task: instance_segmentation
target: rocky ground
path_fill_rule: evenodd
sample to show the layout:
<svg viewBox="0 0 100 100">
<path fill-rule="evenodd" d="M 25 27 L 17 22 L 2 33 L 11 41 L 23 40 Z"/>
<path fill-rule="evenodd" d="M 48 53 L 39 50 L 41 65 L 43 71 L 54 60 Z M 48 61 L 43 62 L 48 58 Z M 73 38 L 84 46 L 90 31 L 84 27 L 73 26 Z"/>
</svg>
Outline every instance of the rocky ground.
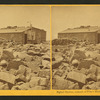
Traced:
<svg viewBox="0 0 100 100">
<path fill-rule="evenodd" d="M 0 90 L 46 90 L 50 89 L 50 46 L 49 42 L 38 44 L 26 44 L 24 45 L 11 42 L 0 43 Z"/>
<path fill-rule="evenodd" d="M 91 89 L 100 89 L 100 44 L 91 44 L 84 42 L 79 42 L 73 43 L 74 42 L 64 45 L 58 45 L 57 42 L 55 46 L 53 43 L 52 58 L 52 71 L 53 69 L 52 77 L 53 75 L 52 79 L 53 83 L 52 84 L 53 89 L 60 90 L 77 89 L 84 89 L 82 90 Z"/>
</svg>

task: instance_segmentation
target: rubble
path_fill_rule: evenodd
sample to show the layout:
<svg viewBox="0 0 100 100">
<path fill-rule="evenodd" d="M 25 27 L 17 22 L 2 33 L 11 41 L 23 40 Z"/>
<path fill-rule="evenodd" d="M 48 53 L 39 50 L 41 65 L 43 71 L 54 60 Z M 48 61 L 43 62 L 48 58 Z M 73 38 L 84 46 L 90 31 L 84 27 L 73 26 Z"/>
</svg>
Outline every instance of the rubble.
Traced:
<svg viewBox="0 0 100 100">
<path fill-rule="evenodd" d="M 50 43 L 49 45 L 48 41 L 44 43 L 38 44 L 23 44 L 12 42 L 8 42 L 2 43 L 0 45 L 0 90 L 43 90 L 47 89 L 46 90 L 50 89 Z"/>
<path fill-rule="evenodd" d="M 52 85 L 53 89 L 57 90 L 61 89 L 59 90 L 78 89 L 100 89 L 100 44 L 94 44 L 83 41 L 76 41 L 64 39 L 56 39 L 51 42 L 53 43 L 52 50 L 52 58 L 53 56 L 52 63 Z"/>
</svg>

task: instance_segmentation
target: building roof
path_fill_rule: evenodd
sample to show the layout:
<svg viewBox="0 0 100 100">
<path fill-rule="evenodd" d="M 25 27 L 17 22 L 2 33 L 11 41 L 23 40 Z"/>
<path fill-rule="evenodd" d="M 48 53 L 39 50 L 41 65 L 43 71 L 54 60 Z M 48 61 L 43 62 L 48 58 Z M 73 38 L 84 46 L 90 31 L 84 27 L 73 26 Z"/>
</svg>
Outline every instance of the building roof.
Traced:
<svg viewBox="0 0 100 100">
<path fill-rule="evenodd" d="M 69 28 L 61 32 L 58 33 L 78 33 L 83 32 L 81 33 L 88 32 L 98 32 L 96 31 L 100 30 L 100 27 L 96 26 L 83 26 L 79 27 L 70 29 L 71 28 Z"/>
<path fill-rule="evenodd" d="M 1 28 L 0 31 L 0 33 L 20 33 L 25 31 L 31 28 L 34 29 L 36 29 L 44 31 L 45 30 L 33 27 L 16 27 L 18 26 L 10 27 L 12 26 L 5 28 Z"/>
<path fill-rule="evenodd" d="M 20 33 L 25 31 L 29 29 L 30 28 L 22 27 L 18 27 L 16 28 L 4 28 L 0 29 L 0 33 Z"/>
</svg>

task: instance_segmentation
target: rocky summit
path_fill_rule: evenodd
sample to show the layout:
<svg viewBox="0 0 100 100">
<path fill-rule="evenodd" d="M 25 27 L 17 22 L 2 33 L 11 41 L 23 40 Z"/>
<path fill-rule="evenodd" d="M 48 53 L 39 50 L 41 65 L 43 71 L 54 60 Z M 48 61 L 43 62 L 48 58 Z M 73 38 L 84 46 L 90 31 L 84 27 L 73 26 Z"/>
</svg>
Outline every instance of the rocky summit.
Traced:
<svg viewBox="0 0 100 100">
<path fill-rule="evenodd" d="M 20 44 L 12 42 L 6 42 L 1 44 L 0 45 L 0 90 L 49 90 L 50 88 L 50 46 L 49 42 L 42 43 L 38 44 Z"/>
<path fill-rule="evenodd" d="M 75 90 L 80 89 L 86 90 L 89 89 L 91 90 L 96 89 L 100 89 L 100 44 L 95 44 L 84 42 L 77 42 L 70 41 L 68 44 L 65 40 L 65 43 L 63 39 L 63 41 L 59 40 L 61 42 L 59 43 L 56 41 L 58 40 L 54 41 L 53 40 L 52 53 L 52 72 L 53 70 L 52 79 L 52 85 L 53 89 L 58 90 L 67 90 L 72 89 L 70 90 L 77 89 Z"/>
</svg>

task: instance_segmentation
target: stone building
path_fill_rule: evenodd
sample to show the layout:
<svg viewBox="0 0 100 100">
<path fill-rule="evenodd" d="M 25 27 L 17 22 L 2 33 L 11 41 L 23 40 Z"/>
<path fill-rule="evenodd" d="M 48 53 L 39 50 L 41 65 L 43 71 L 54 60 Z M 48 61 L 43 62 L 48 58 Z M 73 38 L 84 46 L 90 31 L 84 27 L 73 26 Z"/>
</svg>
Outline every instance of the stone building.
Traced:
<svg viewBox="0 0 100 100">
<path fill-rule="evenodd" d="M 79 41 L 86 41 L 92 43 L 100 43 L 100 27 L 96 26 L 80 26 L 82 27 L 73 28 L 69 28 L 63 31 L 58 33 L 58 38 L 61 39 L 71 39 Z"/>
<path fill-rule="evenodd" d="M 1 28 L 0 31 L 0 39 L 2 39 L 8 41 L 12 41 L 25 44 L 28 43 L 41 43 L 46 41 L 46 31 L 44 31 L 44 30 L 33 27 L 19 27 L 15 26 L 13 27 L 9 26 L 6 28 Z"/>
</svg>

